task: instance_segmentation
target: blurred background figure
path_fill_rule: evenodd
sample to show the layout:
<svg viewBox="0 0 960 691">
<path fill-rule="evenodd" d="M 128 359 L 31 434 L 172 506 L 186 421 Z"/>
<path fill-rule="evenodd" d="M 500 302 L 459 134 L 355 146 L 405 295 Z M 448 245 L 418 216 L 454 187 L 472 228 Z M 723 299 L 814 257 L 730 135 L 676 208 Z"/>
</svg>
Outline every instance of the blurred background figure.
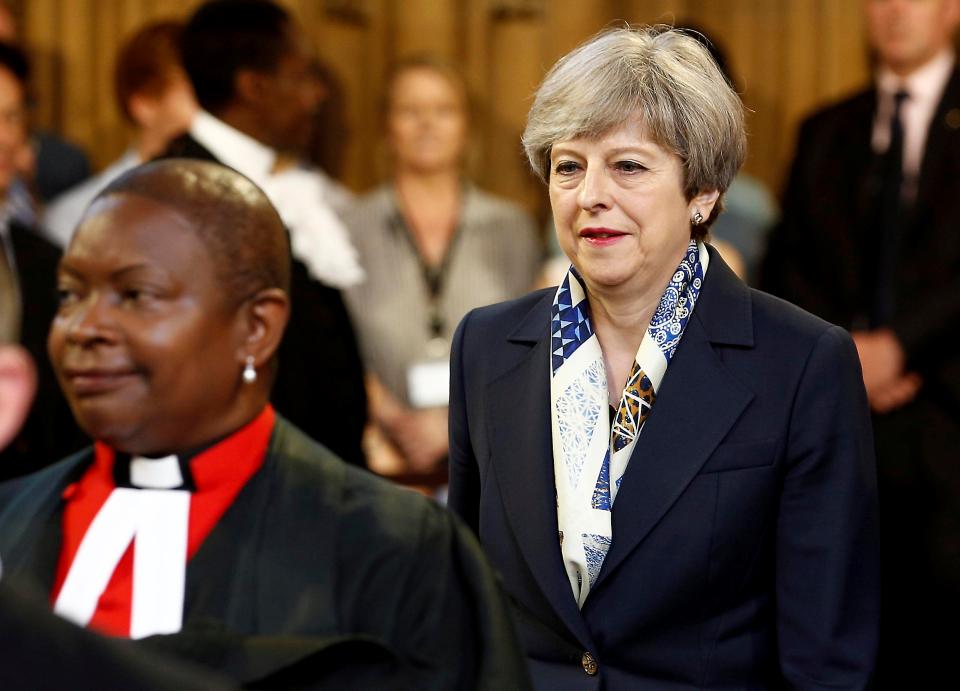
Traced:
<svg viewBox="0 0 960 691">
<path fill-rule="evenodd" d="M 36 373 L 35 366 L 28 352 L 21 347 L 13 344 L 0 344 L 0 449 L 2 449 L 13 439 L 25 420 L 36 392 Z"/>
<path fill-rule="evenodd" d="M 407 59 L 396 66 L 387 84 L 384 102 L 385 129 L 392 165 L 392 178 L 363 197 L 346 219 L 368 279 L 347 292 L 348 305 L 357 326 L 368 372 L 371 421 L 367 450 L 373 468 L 386 473 L 427 473 L 437 469 L 447 454 L 447 399 L 449 344 L 454 329 L 467 310 L 520 295 L 533 285 L 541 254 L 532 219 L 515 204 L 482 191 L 463 176 L 469 133 L 468 94 L 461 76 L 445 62 L 426 56 Z"/>
<path fill-rule="evenodd" d="M 292 315 L 279 352 L 279 373 L 271 399 L 277 410 L 312 437 L 352 464 L 364 463 L 361 442 L 367 408 L 360 353 L 340 291 L 362 281 L 364 275 L 344 226 L 323 198 L 323 191 L 312 171 L 295 164 L 310 135 L 313 119 L 322 94 L 311 68 L 313 55 L 304 33 L 284 8 L 266 0 L 214 0 L 199 7 L 186 24 L 182 39 L 182 61 L 202 110 L 195 116 L 187 134 L 175 140 L 164 155 L 217 161 L 239 171 L 263 189 L 284 220 L 290 236 L 294 259 L 291 289 Z"/>
<path fill-rule="evenodd" d="M 179 46 L 182 24 L 173 21 L 162 21 L 146 25 L 129 38 L 117 55 L 114 76 L 116 103 L 126 122 L 132 129 L 131 145 L 124 154 L 100 173 L 54 199 L 47 208 L 43 217 L 44 230 L 60 246 L 65 247 L 85 209 L 100 190 L 124 172 L 163 153 L 174 139 L 187 131 L 198 109 L 191 85 L 180 63 Z"/>
<path fill-rule="evenodd" d="M 57 248 L 39 235 L 15 190 L 19 177 L 18 161 L 27 140 L 27 113 L 26 102 L 28 66 L 25 55 L 12 44 L 0 43 L 0 344 L 18 343 L 24 346 L 36 364 L 38 393 L 32 409 L 21 431 L 0 454 L 0 480 L 25 473 L 53 462 L 81 446 L 83 441 L 57 385 L 46 356 L 46 334 L 56 309 L 55 280 L 60 253 Z"/>
<path fill-rule="evenodd" d="M 311 130 L 299 164 L 313 172 L 327 204 L 339 215 L 345 214 L 353 205 L 356 197 L 348 187 L 339 181 L 343 171 L 346 148 L 350 135 L 350 131 L 344 110 L 345 92 L 343 83 L 330 67 L 318 59 L 313 59 L 311 69 L 321 97 L 314 114 Z"/>
<path fill-rule="evenodd" d="M 758 178 L 741 170 L 733 180 L 723 198 L 724 213 L 719 216 L 711 228 L 710 240 L 718 249 L 725 260 L 746 283 L 756 283 L 760 262 L 765 252 L 768 233 L 779 218 L 779 211 L 777 203 L 770 191 Z M 713 35 L 708 35 L 704 29 L 690 22 L 678 22 L 679 27 L 699 41 L 709 52 L 730 85 L 740 93 L 743 89 L 731 70 L 726 51 Z"/>
<path fill-rule="evenodd" d="M 960 429 L 960 225 L 960 81 L 953 41 L 960 18 L 959 0 L 865 0 L 866 22 L 875 64 L 874 83 L 851 98 L 821 110 L 802 123 L 783 205 L 783 220 L 773 234 L 763 276 L 763 286 L 833 322 L 850 328 L 856 342 L 873 417 L 880 480 L 884 604 L 879 683 L 881 689 L 932 688 L 949 674 L 960 639 L 956 625 L 960 610 L 960 469 L 956 450 Z"/>
<path fill-rule="evenodd" d="M 89 161 L 83 150 L 54 133 L 41 129 L 33 131 L 18 160 L 18 168 L 24 176 L 24 180 L 44 203 L 90 176 L 91 169 Z M 19 44 L 19 27 L 15 16 L 8 3 L 0 0 L 0 41 L 15 45 Z"/>
</svg>

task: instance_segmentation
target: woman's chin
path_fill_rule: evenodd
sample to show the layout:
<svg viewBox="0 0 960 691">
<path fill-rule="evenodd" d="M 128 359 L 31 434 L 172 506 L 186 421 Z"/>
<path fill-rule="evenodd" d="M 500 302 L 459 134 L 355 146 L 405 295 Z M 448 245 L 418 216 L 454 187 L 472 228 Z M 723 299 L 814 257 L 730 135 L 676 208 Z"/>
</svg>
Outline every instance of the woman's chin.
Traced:
<svg viewBox="0 0 960 691">
<path fill-rule="evenodd" d="M 618 266 L 604 266 L 588 265 L 578 269 L 590 290 L 614 291 L 624 288 L 632 283 L 636 283 L 640 277 L 638 271 L 634 268 Z"/>
</svg>

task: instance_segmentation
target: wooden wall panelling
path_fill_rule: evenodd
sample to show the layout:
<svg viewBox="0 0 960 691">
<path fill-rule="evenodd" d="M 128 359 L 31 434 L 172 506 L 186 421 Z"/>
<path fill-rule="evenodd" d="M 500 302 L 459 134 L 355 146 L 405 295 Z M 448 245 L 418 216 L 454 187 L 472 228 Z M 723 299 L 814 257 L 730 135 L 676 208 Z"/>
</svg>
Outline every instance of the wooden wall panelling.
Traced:
<svg viewBox="0 0 960 691">
<path fill-rule="evenodd" d="M 62 81 L 60 76 L 63 60 L 59 38 L 60 14 L 57 0 L 32 0 L 24 6 L 20 21 L 20 29 L 23 41 L 30 51 L 32 72 L 31 78 L 34 101 L 33 117 L 35 121 L 44 127 L 56 129 L 61 128 L 61 100 L 60 85 Z"/>
<path fill-rule="evenodd" d="M 688 16 L 687 0 L 624 0 L 621 4 L 624 8 L 624 12 L 632 23 L 664 23 L 672 25 Z"/>
<path fill-rule="evenodd" d="M 127 37 L 126 27 L 123 26 L 123 3 L 102 3 L 97 3 L 96 13 L 94 18 L 97 33 L 104 37 L 115 37 L 119 41 L 115 46 L 113 41 L 101 40 L 91 40 L 90 45 L 93 55 L 93 140 L 102 144 L 95 153 L 99 165 L 107 164 L 116 158 L 125 150 L 128 140 L 128 132 L 125 121 L 119 112 L 116 102 L 113 75 L 115 68 L 117 49 Z"/>
<path fill-rule="evenodd" d="M 783 153 L 788 148 L 794 124 L 786 120 L 779 93 L 784 66 L 784 57 L 780 48 L 784 42 L 785 24 L 783 6 L 761 0 L 752 0 L 752 19 L 749 23 L 749 36 L 731 43 L 729 48 L 731 64 L 741 96 L 747 108 L 748 152 L 745 170 L 765 181 L 775 195 L 778 191 L 777 177 Z"/>
<path fill-rule="evenodd" d="M 75 141 L 87 143 L 96 141 L 96 109 L 97 80 L 104 78 L 97 73 L 94 57 L 94 47 L 97 37 L 101 40 L 112 38 L 94 34 L 96 26 L 95 3 L 91 0 L 62 0 L 59 44 L 63 59 L 62 86 L 63 97 L 62 106 L 65 117 L 62 122 L 62 130 L 67 137 Z"/>
<path fill-rule="evenodd" d="M 544 73 L 544 43 L 555 38 L 544 33 L 544 10 L 541 3 L 514 3 L 495 0 L 489 4 L 490 17 L 489 42 L 486 51 L 489 57 L 487 80 L 490 86 L 485 112 L 488 118 L 491 137 L 483 156 L 483 169 L 477 181 L 494 192 L 515 199 L 534 212 L 542 207 L 542 186 L 528 171 L 520 141 L 530 103 L 530 97 Z"/>
<path fill-rule="evenodd" d="M 832 0 L 820 0 L 823 38 L 824 64 L 822 72 L 823 90 L 821 96 L 831 99 L 838 98 L 862 87 L 869 76 L 868 51 L 863 10 L 861 3 L 839 2 Z"/>
<path fill-rule="evenodd" d="M 464 3 L 461 68 L 467 85 L 470 102 L 470 137 L 466 159 L 466 174 L 470 179 L 486 184 L 488 152 L 499 135 L 493 126 L 490 113 L 492 78 L 489 68 L 489 56 L 491 21 L 490 0 L 470 0 Z"/>
<path fill-rule="evenodd" d="M 378 183 L 386 173 L 386 155 L 384 151 L 380 110 L 381 95 L 387 62 L 387 13 L 386 0 L 368 0 L 363 6 L 363 13 L 354 15 L 326 11 L 316 16 L 315 34 L 320 58 L 333 69 L 342 81 L 345 99 L 345 113 L 349 132 L 344 164 L 344 182 L 356 191 L 364 190 Z"/>
<path fill-rule="evenodd" d="M 463 12 L 465 3 L 460 0 L 396 0 L 390 3 L 390 26 L 388 35 L 391 39 L 391 58 L 396 59 L 413 54 L 426 53 L 436 55 L 455 62 L 462 58 L 462 50 Z"/>
</svg>

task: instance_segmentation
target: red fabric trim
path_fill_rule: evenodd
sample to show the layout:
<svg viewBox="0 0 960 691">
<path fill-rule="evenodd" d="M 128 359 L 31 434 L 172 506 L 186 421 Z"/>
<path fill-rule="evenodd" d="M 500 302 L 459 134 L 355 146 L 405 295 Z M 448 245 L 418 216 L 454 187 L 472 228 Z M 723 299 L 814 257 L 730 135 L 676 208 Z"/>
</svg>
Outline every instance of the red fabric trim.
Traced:
<svg viewBox="0 0 960 691">
<path fill-rule="evenodd" d="M 275 421 L 275 412 L 269 404 L 255 419 L 227 438 L 193 458 L 189 464 L 197 490 L 191 497 L 188 533 L 188 559 L 193 557 L 203 542 L 249 480 L 263 464 Z M 62 522 L 62 544 L 51 601 L 55 602 L 87 530 L 114 488 L 113 475 L 114 449 L 96 441 L 94 461 L 78 482 L 67 487 L 62 494 L 66 502 Z M 131 544 L 117 566 L 88 626 L 108 635 L 129 636 L 133 580 L 133 544 Z"/>
</svg>

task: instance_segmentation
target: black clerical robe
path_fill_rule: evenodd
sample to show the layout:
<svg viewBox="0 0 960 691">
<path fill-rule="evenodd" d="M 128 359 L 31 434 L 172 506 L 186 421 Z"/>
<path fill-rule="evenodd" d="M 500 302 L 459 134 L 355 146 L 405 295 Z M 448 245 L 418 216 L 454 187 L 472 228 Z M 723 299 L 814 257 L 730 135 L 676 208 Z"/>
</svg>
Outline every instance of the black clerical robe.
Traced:
<svg viewBox="0 0 960 691">
<path fill-rule="evenodd" d="M 372 664 L 390 684 L 384 688 L 449 689 L 524 689 L 529 682 L 502 592 L 474 539 L 450 513 L 427 499 L 346 465 L 279 416 L 263 466 L 248 482 L 187 565 L 183 629 L 177 634 L 149 638 L 139 642 L 201 662 L 244 683 L 281 678 L 287 683 L 321 679 L 328 673 L 343 674 L 343 666 L 367 675 Z M 28 581 L 48 593 L 52 587 L 59 551 L 64 489 L 84 472 L 93 458 L 89 449 L 32 475 L 0 485 L 0 548 L 6 576 Z"/>
</svg>

